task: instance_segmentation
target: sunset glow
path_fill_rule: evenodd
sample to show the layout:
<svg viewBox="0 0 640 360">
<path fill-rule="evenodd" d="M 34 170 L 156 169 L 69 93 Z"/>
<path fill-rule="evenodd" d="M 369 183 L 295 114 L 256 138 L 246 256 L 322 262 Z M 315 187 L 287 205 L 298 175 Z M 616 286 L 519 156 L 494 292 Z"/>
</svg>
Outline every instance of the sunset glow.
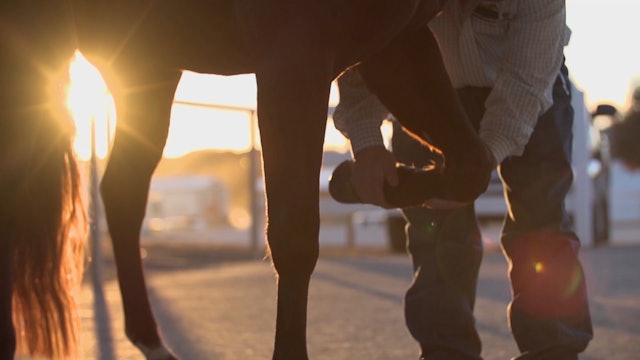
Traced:
<svg viewBox="0 0 640 360">
<path fill-rule="evenodd" d="M 91 123 L 95 120 L 96 130 L 96 152 L 99 157 L 105 157 L 108 151 L 109 143 L 109 134 L 113 134 L 115 127 L 115 108 L 113 99 L 99 71 L 84 58 L 80 53 L 76 53 L 70 64 L 70 74 L 71 82 L 68 93 L 67 103 L 76 124 L 77 134 L 74 145 L 80 159 L 85 160 L 89 159 L 91 155 Z"/>
<path fill-rule="evenodd" d="M 622 111 L 629 107 L 629 95 L 634 87 L 640 85 L 640 54 L 636 45 L 636 37 L 640 32 L 640 23 L 637 18 L 640 13 L 640 2 L 633 0 L 567 0 L 567 22 L 572 31 L 571 41 L 565 50 L 567 64 L 572 78 L 578 87 L 585 92 L 587 104 L 590 109 L 602 102 L 612 103 Z"/>
</svg>

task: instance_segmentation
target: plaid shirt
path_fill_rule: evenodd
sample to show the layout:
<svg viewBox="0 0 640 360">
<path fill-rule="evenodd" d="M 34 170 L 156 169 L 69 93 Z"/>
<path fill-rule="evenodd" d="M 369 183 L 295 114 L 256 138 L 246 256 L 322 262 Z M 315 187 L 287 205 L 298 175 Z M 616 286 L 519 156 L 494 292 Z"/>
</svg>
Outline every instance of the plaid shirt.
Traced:
<svg viewBox="0 0 640 360">
<path fill-rule="evenodd" d="M 454 87 L 459 88 L 472 86 L 493 88 L 485 104 L 487 109 L 481 123 L 480 136 L 492 151 L 498 163 L 508 156 L 521 154 L 538 119 L 552 104 L 552 87 L 563 61 L 563 49 L 568 43 L 571 33 L 565 22 L 565 0 L 476 0 L 477 6 L 464 8 L 465 0 L 448 0 L 441 13 L 430 22 L 430 27 L 439 42 L 444 62 Z M 364 147 L 382 144 L 382 139 L 378 128 L 388 113 L 374 95 L 369 94 L 357 75 L 346 73 L 343 79 L 339 79 L 341 102 L 333 115 L 335 126 L 351 140 L 352 151 L 356 153 Z"/>
</svg>

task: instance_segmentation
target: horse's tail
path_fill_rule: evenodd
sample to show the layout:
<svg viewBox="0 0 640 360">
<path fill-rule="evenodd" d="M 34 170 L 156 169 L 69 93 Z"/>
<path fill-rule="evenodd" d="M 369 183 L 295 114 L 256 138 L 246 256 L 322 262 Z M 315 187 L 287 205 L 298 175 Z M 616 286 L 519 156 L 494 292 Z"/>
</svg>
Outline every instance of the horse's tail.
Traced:
<svg viewBox="0 0 640 360">
<path fill-rule="evenodd" d="M 83 247 L 86 231 L 86 217 L 82 199 L 79 169 L 73 148 L 73 138 L 75 134 L 75 127 L 67 111 L 51 111 L 51 107 L 61 110 L 59 106 L 54 105 L 33 112 L 19 127 L 24 130 L 24 124 L 29 124 L 18 147 L 26 151 L 26 156 L 19 156 L 25 163 L 20 164 L 20 179 L 14 196 L 15 246 L 14 268 L 13 317 L 19 352 L 56 359 L 74 357 L 78 349 L 78 338 L 79 320 L 75 298 L 78 294 L 84 268 Z M 59 96 L 53 103 L 60 103 Z"/>
</svg>

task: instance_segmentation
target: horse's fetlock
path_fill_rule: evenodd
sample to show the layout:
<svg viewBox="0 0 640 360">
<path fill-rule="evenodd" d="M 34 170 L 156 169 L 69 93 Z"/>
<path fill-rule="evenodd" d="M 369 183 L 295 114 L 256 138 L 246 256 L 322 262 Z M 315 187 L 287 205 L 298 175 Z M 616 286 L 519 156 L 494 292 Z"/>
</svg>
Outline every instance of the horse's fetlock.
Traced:
<svg viewBox="0 0 640 360">
<path fill-rule="evenodd" d="M 301 276 L 306 277 L 310 276 L 314 269 L 319 256 L 319 250 L 318 246 L 311 243 L 303 244 L 281 244 L 284 246 L 275 246 L 270 244 L 270 253 L 273 264 L 277 272 L 281 276 Z"/>
</svg>

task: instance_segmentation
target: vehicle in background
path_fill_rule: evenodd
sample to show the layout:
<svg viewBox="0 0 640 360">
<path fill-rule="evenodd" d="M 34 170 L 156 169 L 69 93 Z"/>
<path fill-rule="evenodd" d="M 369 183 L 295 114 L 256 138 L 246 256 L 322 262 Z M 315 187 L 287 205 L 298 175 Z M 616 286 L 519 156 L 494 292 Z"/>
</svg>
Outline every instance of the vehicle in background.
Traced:
<svg viewBox="0 0 640 360">
<path fill-rule="evenodd" d="M 612 159 L 610 153 L 610 143 L 607 134 L 607 129 L 614 123 L 621 121 L 622 116 L 615 106 L 608 104 L 599 104 L 591 114 L 591 126 L 589 127 L 590 143 L 590 150 L 592 159 L 587 169 L 594 186 L 593 213 L 594 244 L 597 245 L 608 243 L 611 236 L 611 206 L 610 202 L 612 179 Z"/>
<path fill-rule="evenodd" d="M 151 184 L 145 219 L 143 223 L 143 231 L 157 232 L 177 230 L 194 230 L 226 224 L 228 220 L 229 208 L 229 192 L 226 185 L 220 180 L 212 176 L 181 176 L 177 177 L 156 178 L 152 179 Z"/>
</svg>

